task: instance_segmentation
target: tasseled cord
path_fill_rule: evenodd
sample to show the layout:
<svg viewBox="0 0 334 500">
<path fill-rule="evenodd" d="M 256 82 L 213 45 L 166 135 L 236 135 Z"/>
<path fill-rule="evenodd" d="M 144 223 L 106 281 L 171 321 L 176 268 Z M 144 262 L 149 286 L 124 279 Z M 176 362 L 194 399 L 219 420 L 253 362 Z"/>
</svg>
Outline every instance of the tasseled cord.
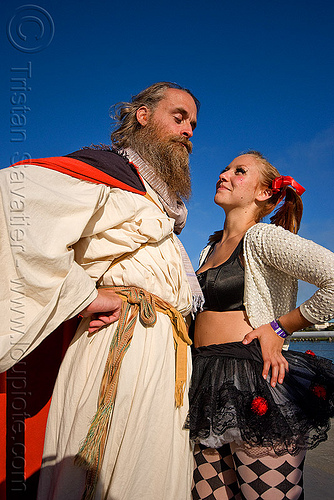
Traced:
<svg viewBox="0 0 334 500">
<path fill-rule="evenodd" d="M 153 326 L 156 322 L 156 311 L 165 313 L 170 317 L 173 328 L 174 345 L 176 353 L 175 394 L 175 400 L 176 408 L 183 405 L 183 397 L 187 376 L 187 345 L 191 344 L 184 319 L 180 313 L 168 303 L 144 290 L 131 287 L 103 287 L 114 290 L 123 300 L 122 308 L 118 324 L 110 348 L 101 384 L 97 411 L 91 424 L 85 440 L 73 462 L 87 470 L 85 489 L 81 500 L 93 500 L 95 493 L 104 452 L 107 435 L 115 400 L 120 369 L 122 360 L 130 344 L 139 311 L 140 321 L 146 326 Z"/>
</svg>

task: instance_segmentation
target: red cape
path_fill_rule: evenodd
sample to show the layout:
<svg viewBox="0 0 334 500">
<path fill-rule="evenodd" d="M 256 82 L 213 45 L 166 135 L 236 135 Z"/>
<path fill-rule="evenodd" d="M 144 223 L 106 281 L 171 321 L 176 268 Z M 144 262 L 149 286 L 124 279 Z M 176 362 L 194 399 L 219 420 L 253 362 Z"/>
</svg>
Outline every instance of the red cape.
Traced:
<svg viewBox="0 0 334 500">
<path fill-rule="evenodd" d="M 64 156 L 24 160 L 11 165 L 11 167 L 30 164 L 45 167 L 71 176 L 79 179 L 99 184 L 105 184 L 111 187 L 115 187 L 138 194 L 145 195 L 146 191 L 144 184 L 136 166 L 114 150 L 101 150 L 86 148 Z"/>
</svg>

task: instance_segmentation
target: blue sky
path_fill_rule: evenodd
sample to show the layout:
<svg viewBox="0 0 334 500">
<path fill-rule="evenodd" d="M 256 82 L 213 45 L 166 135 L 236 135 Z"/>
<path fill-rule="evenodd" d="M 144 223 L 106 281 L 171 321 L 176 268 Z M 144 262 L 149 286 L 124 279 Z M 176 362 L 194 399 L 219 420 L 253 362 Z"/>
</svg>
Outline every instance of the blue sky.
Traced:
<svg viewBox="0 0 334 500">
<path fill-rule="evenodd" d="M 27 152 L 31 157 L 62 155 L 94 142 L 108 142 L 111 125 L 109 109 L 113 103 L 125 100 L 153 82 L 163 80 L 174 81 L 191 89 L 201 102 L 198 126 L 193 137 L 194 151 L 191 159 L 193 182 L 193 195 L 189 205 L 188 224 L 181 237 L 194 264 L 210 233 L 222 226 L 223 214 L 213 203 L 214 187 L 219 171 L 241 152 L 250 149 L 260 150 L 284 174 L 293 176 L 307 189 L 303 197 L 305 208 L 300 234 L 334 250 L 333 190 L 334 144 L 334 4 L 329 0 L 281 0 L 187 1 L 99 1 L 91 2 L 41 0 L 33 4 L 18 1 L 2 2 L 0 43 L 2 56 L 0 86 L 1 98 L 1 134 L 0 165 L 4 167 Z M 18 125 L 11 129 L 10 117 L 18 112 L 12 100 L 16 78 L 23 80 L 26 108 L 23 119 L 24 140 L 16 142 Z M 302 285 L 300 297 L 308 296 L 309 288 Z"/>
</svg>

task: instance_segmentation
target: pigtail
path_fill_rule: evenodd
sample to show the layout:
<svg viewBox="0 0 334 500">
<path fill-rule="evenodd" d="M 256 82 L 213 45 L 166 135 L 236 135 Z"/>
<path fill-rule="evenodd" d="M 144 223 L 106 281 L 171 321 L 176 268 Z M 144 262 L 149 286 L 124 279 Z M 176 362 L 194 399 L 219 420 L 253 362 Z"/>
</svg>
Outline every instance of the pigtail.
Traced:
<svg viewBox="0 0 334 500">
<path fill-rule="evenodd" d="M 259 210 L 256 218 L 256 222 L 260 222 L 260 220 L 271 213 L 276 209 L 273 215 L 270 219 L 271 223 L 284 228 L 295 234 L 298 232 L 300 225 L 303 212 L 303 204 L 301 198 L 301 194 L 306 190 L 290 176 L 284 176 L 280 175 L 277 169 L 260 153 L 256 151 L 250 151 L 246 153 L 252 155 L 259 163 L 263 184 L 264 186 L 268 186 L 272 191 L 271 197 L 263 203 L 260 203 Z"/>
<path fill-rule="evenodd" d="M 277 226 L 281 226 L 295 234 L 299 231 L 303 210 L 303 203 L 301 198 L 292 187 L 286 187 L 282 189 L 282 193 L 286 193 L 285 194 L 283 201 L 278 207 L 274 214 L 270 219 L 271 223 Z"/>
</svg>

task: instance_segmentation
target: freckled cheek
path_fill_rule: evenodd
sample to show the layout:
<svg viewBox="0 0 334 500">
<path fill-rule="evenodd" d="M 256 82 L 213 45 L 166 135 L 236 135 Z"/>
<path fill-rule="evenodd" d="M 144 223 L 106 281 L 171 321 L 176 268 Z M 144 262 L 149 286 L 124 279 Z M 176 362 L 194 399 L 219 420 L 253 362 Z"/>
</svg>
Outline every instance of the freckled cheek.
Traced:
<svg viewBox="0 0 334 500">
<path fill-rule="evenodd" d="M 239 178 L 238 178 L 235 183 L 235 187 L 239 190 L 240 189 L 245 189 L 244 180 Z"/>
</svg>

